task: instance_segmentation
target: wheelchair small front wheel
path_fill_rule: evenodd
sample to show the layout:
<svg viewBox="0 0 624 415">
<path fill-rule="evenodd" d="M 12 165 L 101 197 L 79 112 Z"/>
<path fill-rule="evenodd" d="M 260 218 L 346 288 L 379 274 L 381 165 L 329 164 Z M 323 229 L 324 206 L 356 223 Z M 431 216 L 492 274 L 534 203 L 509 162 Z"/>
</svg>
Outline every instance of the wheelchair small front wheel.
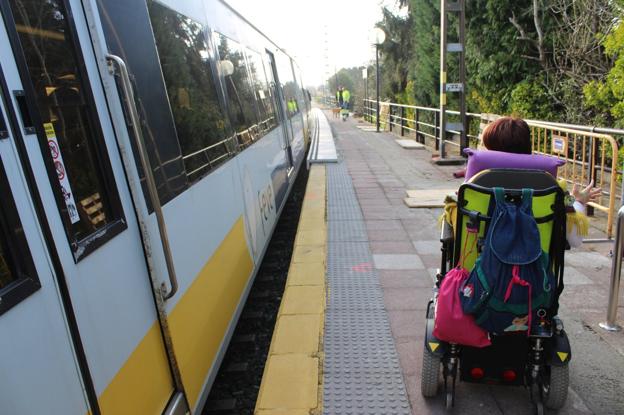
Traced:
<svg viewBox="0 0 624 415">
<path fill-rule="evenodd" d="M 546 407 L 550 409 L 557 410 L 563 407 L 566 401 L 569 387 L 569 365 L 566 364 L 562 366 L 553 366 L 555 365 L 549 366 L 550 374 L 548 383 L 543 385 L 543 400 Z"/>
</svg>

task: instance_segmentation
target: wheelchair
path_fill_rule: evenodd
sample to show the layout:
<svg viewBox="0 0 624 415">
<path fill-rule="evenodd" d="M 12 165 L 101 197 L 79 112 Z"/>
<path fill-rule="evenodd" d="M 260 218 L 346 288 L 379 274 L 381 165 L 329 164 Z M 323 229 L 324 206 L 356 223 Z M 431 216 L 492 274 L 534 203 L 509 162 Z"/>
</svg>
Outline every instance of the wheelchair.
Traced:
<svg viewBox="0 0 624 415">
<path fill-rule="evenodd" d="M 442 254 L 440 270 L 437 274 L 433 297 L 428 304 L 426 318 L 426 330 L 421 379 L 421 392 L 424 397 L 434 397 L 438 392 L 441 373 L 443 378 L 447 410 L 454 406 L 457 377 L 461 382 L 508 385 L 527 388 L 536 414 L 543 415 L 546 408 L 558 410 L 566 403 L 569 380 L 570 344 L 561 319 L 557 316 L 559 297 L 563 289 L 564 252 L 567 247 L 566 228 L 565 195 L 555 179 L 549 174 L 538 170 L 493 169 L 481 172 L 459 188 L 454 229 L 445 220 L 441 232 Z M 522 188 L 533 188 L 532 210 L 538 226 L 542 248 L 547 253 L 557 282 L 554 298 L 549 307 L 537 310 L 538 320 L 534 321 L 528 335 L 524 332 L 501 335 L 490 335 L 491 345 L 483 348 L 475 348 L 438 340 L 433 335 L 437 293 L 445 274 L 457 263 L 461 249 L 468 235 L 468 227 L 478 231 L 479 241 L 483 242 L 495 205 L 493 187 L 505 188 L 505 198 L 508 202 L 520 203 Z M 477 249 L 473 254 L 464 258 L 464 268 L 471 270 L 481 249 Z"/>
</svg>

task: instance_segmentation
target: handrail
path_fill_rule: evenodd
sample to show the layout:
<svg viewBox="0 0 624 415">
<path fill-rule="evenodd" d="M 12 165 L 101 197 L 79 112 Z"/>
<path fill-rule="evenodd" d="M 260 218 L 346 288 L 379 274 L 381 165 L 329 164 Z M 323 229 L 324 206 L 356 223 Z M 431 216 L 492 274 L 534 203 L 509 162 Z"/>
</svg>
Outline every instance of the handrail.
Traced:
<svg viewBox="0 0 624 415">
<path fill-rule="evenodd" d="M 615 135 L 624 135 L 624 129 L 608 128 L 605 127 L 587 126 L 557 122 L 542 121 L 525 119 L 526 122 L 530 122 L 542 124 L 545 124 L 552 127 L 557 127 L 566 128 L 588 132 L 604 134 Z"/>
<path fill-rule="evenodd" d="M 438 108 L 427 107 L 412 105 L 395 103 L 384 101 L 380 101 L 380 104 L 384 104 L 389 105 L 396 107 L 400 107 L 412 109 L 416 109 L 434 112 L 438 112 L 439 114 L 440 109 Z M 446 110 L 446 113 L 455 115 L 459 115 L 459 111 L 451 110 Z M 467 112 L 466 115 L 478 117 L 482 115 L 478 113 L 471 113 Z M 375 102 L 377 101 L 373 99 L 369 99 L 365 98 L 364 101 Z"/>
<path fill-rule="evenodd" d="M 609 300 L 607 310 L 607 321 L 599 323 L 599 326 L 605 330 L 614 332 L 615 331 L 620 331 L 621 327 L 616 322 L 622 266 L 623 249 L 624 241 L 624 206 L 621 206 L 617 215 L 617 222 L 613 256 L 609 294 Z"/>
<path fill-rule="evenodd" d="M 164 281 L 161 286 L 161 290 L 164 300 L 170 299 L 178 290 L 178 283 L 164 218 L 149 158 L 141 129 L 132 86 L 126 65 L 122 58 L 108 53 L 105 58 L 117 66 L 121 81 L 122 90 L 125 100 L 135 139 L 135 143 L 138 150 L 139 159 L 146 179 L 148 196 L 153 208 L 156 218 L 161 242 L 167 268 L 171 289 L 167 293 Z"/>
</svg>

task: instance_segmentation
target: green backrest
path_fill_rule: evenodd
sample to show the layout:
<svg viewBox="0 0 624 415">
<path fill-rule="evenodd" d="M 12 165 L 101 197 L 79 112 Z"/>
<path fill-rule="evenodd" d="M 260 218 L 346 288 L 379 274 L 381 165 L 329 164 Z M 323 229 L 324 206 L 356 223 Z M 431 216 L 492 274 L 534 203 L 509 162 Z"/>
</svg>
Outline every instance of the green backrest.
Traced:
<svg viewBox="0 0 624 415">
<path fill-rule="evenodd" d="M 542 250 L 553 257 L 552 249 L 563 249 L 559 244 L 553 248 L 553 234 L 555 215 L 552 214 L 559 208 L 558 212 L 563 212 L 563 192 L 553 177 L 549 174 L 541 171 L 508 169 L 493 169 L 483 171 L 461 186 L 458 193 L 458 208 L 455 240 L 459 242 L 455 244 L 454 259 L 458 262 L 460 253 L 464 246 L 469 247 L 474 243 L 472 235 L 466 244 L 467 226 L 470 221 L 467 211 L 476 212 L 485 217 L 491 216 L 495 205 L 493 187 L 503 187 L 506 194 L 512 197 L 518 195 L 522 188 L 530 188 L 534 189 L 532 208 L 534 218 L 545 218 L 543 222 L 537 224 L 540 233 Z M 472 269 L 478 255 L 474 248 L 471 253 L 464 258 L 463 265 L 468 270 Z M 484 239 L 488 224 L 486 220 L 479 220 L 479 237 Z M 557 233 L 566 228 L 558 227 Z M 565 238 L 565 234 L 557 236 Z"/>
</svg>

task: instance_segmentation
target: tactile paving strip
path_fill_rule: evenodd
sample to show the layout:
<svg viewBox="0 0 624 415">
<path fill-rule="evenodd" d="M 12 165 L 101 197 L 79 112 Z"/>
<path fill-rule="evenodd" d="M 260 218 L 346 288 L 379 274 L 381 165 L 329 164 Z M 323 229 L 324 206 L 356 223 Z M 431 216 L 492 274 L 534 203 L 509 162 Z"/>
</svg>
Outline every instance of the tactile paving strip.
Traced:
<svg viewBox="0 0 624 415">
<path fill-rule="evenodd" d="M 346 166 L 342 163 L 327 166 L 327 205 L 328 223 L 327 278 L 329 296 L 326 313 L 324 345 L 324 375 L 323 412 L 328 415 L 353 414 L 386 414 L 407 415 L 411 412 L 395 346 L 383 301 L 382 290 L 374 267 L 363 217 Z"/>
</svg>

